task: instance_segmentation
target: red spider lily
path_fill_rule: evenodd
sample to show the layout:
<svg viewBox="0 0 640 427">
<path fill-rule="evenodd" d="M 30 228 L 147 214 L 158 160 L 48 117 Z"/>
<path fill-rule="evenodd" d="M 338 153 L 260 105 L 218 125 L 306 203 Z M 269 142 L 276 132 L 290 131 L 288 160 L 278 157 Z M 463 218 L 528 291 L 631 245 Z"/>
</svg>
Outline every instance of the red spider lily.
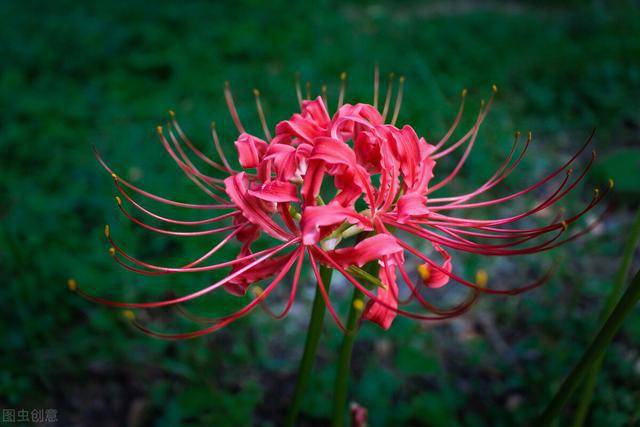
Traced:
<svg viewBox="0 0 640 427">
<path fill-rule="evenodd" d="M 469 308 L 480 293 L 514 295 L 543 284 L 551 273 L 518 288 L 505 290 L 486 287 L 486 279 L 472 281 L 455 274 L 450 250 L 493 256 L 525 255 L 548 250 L 588 232 L 594 224 L 566 237 L 569 226 L 597 205 L 608 191 L 596 191 L 592 201 L 574 215 L 558 216 L 545 225 L 526 229 L 516 224 L 552 206 L 574 189 L 591 167 L 595 154 L 579 174 L 572 174 L 574 163 L 591 142 L 591 137 L 568 161 L 539 181 L 510 195 L 483 201 L 473 201 L 505 180 L 518 167 L 531 141 L 531 133 L 523 144 L 517 134 L 511 150 L 497 171 L 475 191 L 455 196 L 435 197 L 431 195 L 453 181 L 470 154 L 497 90 L 495 85 L 489 102 L 482 104 L 474 124 L 458 141 L 448 143 L 463 115 L 466 91 L 450 130 L 434 144 L 417 135 L 411 126 L 396 127 L 402 99 L 402 77 L 390 121 L 393 78 L 390 82 L 381 113 L 379 109 L 379 80 L 376 68 L 373 104 L 344 104 L 345 74 L 335 114 L 329 115 L 326 93 L 314 99 L 302 99 L 300 87 L 296 85 L 300 112 L 277 124 L 272 137 L 256 90 L 256 104 L 265 139 L 247 133 L 236 110 L 230 88 L 225 86 L 225 100 L 239 135 L 235 143 L 241 170 L 235 170 L 224 154 L 214 125 L 211 134 L 220 162 L 205 156 L 185 135 L 172 112 L 168 126 L 157 128 L 162 145 L 186 176 L 214 201 L 210 204 L 181 203 L 149 193 L 116 175 L 98 154 L 101 165 L 112 174 L 117 189 L 128 205 L 148 216 L 172 226 L 212 227 L 195 231 L 176 231 L 149 224 L 128 213 L 120 196 L 116 197 L 121 212 L 137 225 L 161 234 L 188 237 L 221 235 L 210 251 L 179 267 L 153 265 L 128 254 L 112 238 L 107 225 L 105 232 L 114 260 L 130 271 L 153 276 L 231 269 L 226 277 L 187 295 L 153 302 L 126 302 L 103 299 L 73 288 L 87 299 L 118 308 L 152 308 L 179 305 L 221 288 L 235 295 L 244 296 L 251 284 L 266 280 L 267 285 L 251 293 L 251 301 L 241 309 L 224 317 L 212 318 L 189 317 L 208 324 L 198 331 L 176 334 L 157 333 L 136 322 L 143 331 L 168 339 L 199 336 L 220 329 L 261 305 L 273 316 L 280 319 L 289 312 L 295 299 L 305 257 L 309 262 L 326 305 L 339 327 L 344 329 L 320 275 L 319 264 L 335 269 L 369 299 L 362 317 L 388 329 L 397 314 L 423 320 L 438 320 L 457 316 Z M 451 213 L 500 204 L 526 195 L 542 187 L 550 188 L 549 195 L 524 212 L 503 218 L 485 219 L 455 216 Z M 425 289 L 441 287 L 452 281 L 471 288 L 470 295 L 454 307 L 438 308 L 424 298 Z M 165 205 L 216 213 L 210 218 L 194 221 L 179 220 L 155 214 L 133 197 L 134 193 Z M 264 302 L 290 271 L 294 270 L 289 296 L 281 313 L 275 314 Z M 437 160 L 459 149 L 464 149 L 453 171 L 434 181 Z M 232 240 L 242 243 L 236 258 L 211 264 L 205 262 Z M 398 236 L 408 232 L 431 246 L 432 251 L 426 254 Z M 413 299 L 427 313 L 416 313 L 399 307 Z M 261 236 L 274 244 L 257 252 L 252 247 Z M 407 271 L 409 256 L 420 261 L 416 271 Z M 376 273 L 361 268 L 369 264 L 379 266 Z M 400 298 L 401 291 L 410 294 L 406 301 Z M 204 163 L 209 170 L 203 171 L 196 163 Z"/>
</svg>

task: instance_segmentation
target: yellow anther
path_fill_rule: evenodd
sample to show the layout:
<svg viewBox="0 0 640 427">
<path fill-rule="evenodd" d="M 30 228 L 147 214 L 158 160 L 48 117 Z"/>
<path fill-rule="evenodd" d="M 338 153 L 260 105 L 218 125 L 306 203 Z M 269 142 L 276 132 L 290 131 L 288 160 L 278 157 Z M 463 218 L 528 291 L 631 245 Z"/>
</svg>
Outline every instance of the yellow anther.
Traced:
<svg viewBox="0 0 640 427">
<path fill-rule="evenodd" d="M 498 89 L 496 84 L 494 84 L 493 83 L 492 88 L 493 93 L 497 93 Z"/>
<path fill-rule="evenodd" d="M 532 132 L 530 131 L 528 131 L 528 140 L 531 141 L 532 139 Z"/>
<path fill-rule="evenodd" d="M 429 265 L 425 263 L 426 264 L 420 264 L 417 268 L 418 273 L 422 280 L 425 281 L 429 280 L 429 279 L 431 275 L 431 271 Z"/>
<path fill-rule="evenodd" d="M 515 134 L 515 138 L 519 138 L 521 134 L 521 133 L 520 131 L 516 131 Z"/>
<path fill-rule="evenodd" d="M 251 287 L 250 291 L 254 298 L 258 298 L 262 295 L 264 291 L 260 286 L 256 285 L 255 285 Z"/>
<path fill-rule="evenodd" d="M 163 132 L 163 128 L 160 124 L 156 129 L 157 133 L 161 135 Z"/>
<path fill-rule="evenodd" d="M 115 196 L 115 199 L 118 206 L 121 206 L 122 205 L 122 201 L 120 197 L 119 196 Z"/>
<path fill-rule="evenodd" d="M 253 93 L 255 97 L 259 97 L 260 95 L 260 91 L 258 89 L 254 88 L 253 91 Z"/>
<path fill-rule="evenodd" d="M 483 98 L 480 103 L 481 108 L 483 108 L 485 104 L 485 100 Z"/>
<path fill-rule="evenodd" d="M 110 236 L 110 227 L 107 223 L 104 228 L 104 231 L 105 237 L 109 238 Z"/>
<path fill-rule="evenodd" d="M 594 159 L 597 155 L 596 149 L 593 149 L 592 152 L 592 156 Z"/>
<path fill-rule="evenodd" d="M 562 228 L 563 226 L 563 231 L 567 231 L 568 227 L 568 225 L 567 221 L 562 220 L 564 221 L 561 222 Z"/>
<path fill-rule="evenodd" d="M 116 252 L 115 248 L 110 246 L 109 251 L 110 256 L 115 256 Z"/>
<path fill-rule="evenodd" d="M 118 181 L 118 175 L 114 173 L 111 174 L 111 175 L 114 180 L 117 181 Z"/>
<path fill-rule="evenodd" d="M 479 269 L 476 273 L 475 279 L 476 285 L 482 288 L 485 288 L 488 282 L 488 275 L 487 271 L 483 269 Z"/>
<path fill-rule="evenodd" d="M 347 73 L 343 71 L 340 75 L 340 79 L 343 81 L 346 80 L 347 76 Z"/>
<path fill-rule="evenodd" d="M 175 118 L 175 112 L 173 110 L 169 110 L 169 114 L 171 118 Z"/>
<path fill-rule="evenodd" d="M 364 302 L 360 299 L 357 299 L 353 301 L 353 308 L 358 311 L 359 311 L 363 310 L 364 306 Z"/>
<path fill-rule="evenodd" d="M 468 92 L 467 88 L 464 88 L 461 93 L 461 95 L 463 98 L 466 97 L 466 96 Z"/>
<path fill-rule="evenodd" d="M 122 312 L 122 316 L 127 320 L 130 321 L 134 321 L 135 319 L 135 314 L 133 311 L 129 310 L 125 310 Z"/>
<path fill-rule="evenodd" d="M 611 190 L 614 186 L 614 180 L 611 178 L 608 179 L 609 187 Z"/>
<path fill-rule="evenodd" d="M 71 278 L 67 280 L 67 286 L 70 291 L 72 291 L 72 292 L 77 290 L 77 283 L 75 279 Z"/>
<path fill-rule="evenodd" d="M 595 187 L 597 188 L 594 188 L 594 192 L 595 196 L 598 196 L 600 192 L 600 191 L 599 187 Z"/>
<path fill-rule="evenodd" d="M 399 83 L 404 83 L 405 79 L 405 76 L 401 75 L 399 78 Z"/>
<path fill-rule="evenodd" d="M 212 121 L 210 126 L 211 126 L 212 129 L 216 129 L 216 122 L 214 121 Z"/>
</svg>

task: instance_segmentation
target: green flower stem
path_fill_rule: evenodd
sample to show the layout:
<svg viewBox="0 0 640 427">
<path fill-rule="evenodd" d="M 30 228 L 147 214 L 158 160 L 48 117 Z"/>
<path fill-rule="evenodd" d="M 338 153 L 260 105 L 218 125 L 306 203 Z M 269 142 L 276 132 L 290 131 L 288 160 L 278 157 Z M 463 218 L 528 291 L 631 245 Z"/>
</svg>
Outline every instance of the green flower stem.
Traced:
<svg viewBox="0 0 640 427">
<path fill-rule="evenodd" d="M 536 425 L 547 426 L 556 418 L 577 387 L 584 378 L 589 369 L 593 367 L 595 362 L 603 355 L 612 339 L 622 325 L 625 319 L 633 310 L 640 297 L 640 271 L 638 271 L 624 294 L 620 299 L 595 338 L 590 345 L 578 363 L 574 368 L 558 390 L 550 403 L 541 415 Z"/>
<path fill-rule="evenodd" d="M 299 412 L 303 394 L 308 384 L 310 376 L 314 363 L 319 340 L 321 334 L 326 307 L 318 284 L 315 295 L 303 353 L 298 372 L 298 376 L 294 390 L 293 398 L 285 421 L 285 425 L 291 427 L 295 426 L 296 420 Z M 333 269 L 320 265 L 320 276 L 328 292 L 333 271 Z"/>
<path fill-rule="evenodd" d="M 600 318 L 601 323 L 609 316 L 613 310 L 623 290 L 624 284 L 632 262 L 634 253 L 640 239 L 640 208 L 636 214 L 634 221 L 631 227 L 630 234 L 623 251 L 622 260 L 614 278 L 612 289 L 603 308 Z M 590 370 L 582 388 L 579 403 L 572 425 L 574 427 L 581 427 L 585 422 L 597 382 L 597 378 L 605 357 L 606 351 L 598 358 Z"/>
<path fill-rule="evenodd" d="M 334 427 L 343 427 L 345 418 L 348 393 L 348 385 L 350 373 L 350 365 L 353 346 L 356 335 L 359 329 L 359 322 L 364 306 L 364 295 L 359 289 L 355 288 L 349 310 L 346 327 L 346 331 L 344 335 L 340 351 L 334 389 L 332 420 L 331 425 Z"/>
</svg>

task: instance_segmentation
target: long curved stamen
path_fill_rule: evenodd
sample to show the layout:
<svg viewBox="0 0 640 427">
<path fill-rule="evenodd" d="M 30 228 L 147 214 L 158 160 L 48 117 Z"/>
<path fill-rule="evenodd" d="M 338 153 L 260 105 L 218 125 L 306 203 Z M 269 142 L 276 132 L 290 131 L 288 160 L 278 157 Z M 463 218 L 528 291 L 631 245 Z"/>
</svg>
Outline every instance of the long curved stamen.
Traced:
<svg viewBox="0 0 640 427">
<path fill-rule="evenodd" d="M 595 195 L 591 202 L 580 211 L 571 217 L 561 221 L 552 223 L 546 226 L 542 227 L 528 229 L 508 230 L 492 227 L 479 226 L 479 227 L 474 226 L 472 227 L 490 231 L 497 231 L 503 234 L 498 237 L 503 238 L 511 239 L 524 236 L 539 236 L 545 233 L 562 228 L 565 231 L 570 224 L 572 224 L 578 220 L 585 214 L 599 204 L 605 197 L 607 191 L 604 193 Z M 427 230 L 420 228 L 413 230 L 414 234 L 424 233 L 429 234 Z M 450 231 L 455 230 L 456 233 L 460 233 L 460 230 L 447 227 Z M 403 228 L 404 224 L 398 227 L 411 232 L 410 230 Z M 512 236 L 504 237 L 504 234 L 509 234 Z M 473 233 L 467 232 L 466 234 L 475 234 Z M 546 246 L 544 250 L 549 249 Z M 391 225 L 396 223 L 390 222 Z M 485 238 L 487 236 L 480 236 Z M 558 245 L 553 245 L 554 247 Z"/>
<path fill-rule="evenodd" d="M 382 115 L 382 119 L 383 123 L 385 123 L 389 110 L 392 92 L 395 74 L 391 72 L 388 76 L 387 88 L 384 105 Z"/>
<path fill-rule="evenodd" d="M 461 100 L 460 105 L 458 111 L 450 128 L 441 139 L 434 147 L 434 152 L 436 152 L 446 143 L 453 133 L 457 127 L 463 114 L 466 97 L 467 93 L 467 89 L 466 88 L 461 91 Z"/>
<path fill-rule="evenodd" d="M 449 147 L 439 152 L 438 151 L 434 151 L 431 156 L 432 159 L 436 160 L 447 155 L 465 143 L 473 135 L 477 133 L 478 129 L 481 125 L 488 114 L 492 105 L 497 89 L 494 90 L 488 101 L 485 106 L 484 100 L 481 101 L 480 109 L 476 120 L 473 127 L 460 139 Z"/>
<path fill-rule="evenodd" d="M 162 126 L 157 126 L 157 132 L 161 142 L 165 149 L 185 175 L 190 180 L 204 192 L 213 199 L 221 203 L 228 203 L 229 201 L 209 190 L 200 180 L 207 182 L 210 178 L 207 177 L 191 167 L 180 159 L 171 147 L 168 141 L 164 135 L 164 131 Z"/>
<path fill-rule="evenodd" d="M 412 228 L 410 225 L 401 224 L 394 221 L 388 221 L 390 225 L 437 243 L 454 249 L 487 255 L 499 255 L 503 256 L 514 255 L 522 255 L 547 250 L 550 244 L 556 240 L 566 230 L 568 225 L 576 221 L 600 202 L 605 196 L 606 192 L 596 194 L 592 201 L 581 211 L 572 217 L 565 220 L 560 223 L 550 226 L 548 230 L 538 233 L 538 236 L 548 231 L 556 230 L 560 229 L 559 233 L 554 237 L 540 245 L 523 249 L 515 250 L 495 250 L 502 245 L 482 245 L 478 244 L 470 245 L 463 245 L 458 242 L 449 239 L 425 229 Z"/>
<path fill-rule="evenodd" d="M 378 109 L 379 95 L 379 65 L 376 63 L 374 67 L 374 85 L 373 83 L 374 88 L 373 105 L 376 110 Z"/>
<path fill-rule="evenodd" d="M 136 201 L 119 185 L 118 180 L 116 180 L 115 184 L 119 191 L 131 205 L 140 211 L 154 218 L 167 223 L 179 225 L 192 226 L 204 225 L 221 221 L 225 219 L 234 217 L 240 213 L 237 209 L 231 212 L 211 218 L 201 220 L 191 221 L 178 220 L 162 216 L 155 213 L 142 206 Z M 116 202 L 120 205 L 123 201 L 116 195 Z"/>
<path fill-rule="evenodd" d="M 446 275 L 451 279 L 465 286 L 475 289 L 480 292 L 499 295 L 516 295 L 533 289 L 545 283 L 553 273 L 553 268 L 540 278 L 524 286 L 508 290 L 499 290 L 483 287 L 462 278 L 444 269 L 415 249 L 409 245 L 397 239 L 395 240 L 408 251 L 415 255 L 429 265 L 429 267 L 434 269 Z"/>
<path fill-rule="evenodd" d="M 475 207 L 489 206 L 506 202 L 540 188 L 545 183 L 539 182 L 531 186 L 519 191 L 506 196 L 481 202 L 462 204 L 451 204 L 429 207 L 434 213 L 434 218 L 439 219 L 444 216 L 437 212 L 449 210 L 467 209 Z M 573 169 L 568 169 L 563 179 L 556 190 L 542 203 L 536 206 L 542 206 L 547 207 L 553 204 L 565 195 L 567 193 L 562 193 L 561 191 L 565 186 L 573 172 Z M 568 187 L 569 189 L 574 188 L 577 183 L 579 183 L 582 178 L 581 176 L 573 185 Z M 588 171 L 587 167 L 582 176 Z M 560 197 L 555 197 L 559 195 L 560 193 Z"/>
<path fill-rule="evenodd" d="M 422 315 L 394 307 L 385 301 L 379 298 L 369 290 L 361 284 L 350 274 L 326 253 L 317 247 L 314 247 L 314 252 L 322 258 L 331 266 L 340 272 L 347 280 L 372 301 L 393 312 L 411 318 L 421 320 L 441 320 L 453 317 L 453 315 L 429 316 Z"/>
<path fill-rule="evenodd" d="M 556 191 L 543 202 L 538 205 L 534 208 L 521 214 L 506 218 L 495 220 L 484 220 L 470 219 L 460 220 L 454 217 L 446 216 L 433 212 L 432 216 L 435 220 L 442 219 L 459 224 L 465 223 L 475 225 L 483 225 L 492 226 L 504 224 L 516 221 L 540 211 L 554 204 L 565 196 L 574 189 L 582 181 L 593 164 L 595 158 L 594 155 L 578 178 L 571 183 L 566 189 L 562 190 L 569 177 L 571 174 L 571 170 L 568 170 L 564 179 Z M 518 195 L 525 194 L 542 185 L 542 182 L 534 184 L 535 188 L 527 188 L 519 192 L 502 198 L 480 203 L 486 203 L 477 206 L 484 206 L 496 204 L 514 198 L 514 194 L 522 193 Z M 457 205 L 456 208 L 464 208 L 466 205 Z"/>
<path fill-rule="evenodd" d="M 525 286 L 509 290 L 500 290 L 490 289 L 484 286 L 479 286 L 456 275 L 443 268 L 431 260 L 420 252 L 401 240 L 394 236 L 392 236 L 397 243 L 405 249 L 429 265 L 429 267 L 434 269 L 444 274 L 453 280 L 466 286 L 477 290 L 486 293 L 504 295 L 515 295 L 535 288 L 546 282 L 553 272 L 554 268 L 552 268 L 543 276 L 539 279 Z M 381 224 L 386 233 L 387 232 L 385 225 Z"/>
<path fill-rule="evenodd" d="M 179 207 L 194 209 L 234 209 L 235 205 L 226 203 L 224 204 L 196 204 L 179 202 L 152 194 L 132 184 L 118 175 L 107 165 L 98 152 L 95 146 L 93 148 L 94 154 L 99 162 L 106 171 L 111 175 L 115 182 L 123 184 L 130 189 L 146 197 L 161 203 Z"/>
<path fill-rule="evenodd" d="M 526 236 L 506 243 L 498 244 L 481 244 L 462 237 L 452 229 L 445 227 L 433 227 L 450 236 L 462 244 L 470 247 L 475 246 L 480 248 L 488 254 L 494 254 L 496 250 L 517 246 L 542 236 L 553 230 L 548 230 L 541 233 L 532 233 Z M 552 243 L 558 239 L 560 235 L 565 232 L 568 226 L 566 222 L 564 222 L 554 229 L 559 233 L 548 240 L 536 246 L 519 249 L 518 252 L 514 251 L 511 252 L 512 255 L 527 254 L 533 253 L 540 250 L 545 249 Z"/>
<path fill-rule="evenodd" d="M 229 282 L 243 273 L 268 259 L 273 254 L 268 254 L 241 268 L 222 279 L 209 286 L 192 293 L 185 295 L 181 297 L 164 300 L 149 302 L 134 303 L 128 302 L 109 300 L 87 294 L 79 289 L 76 292 L 85 298 L 95 302 L 114 307 L 125 308 L 154 308 L 168 306 L 178 304 L 195 299 L 203 295 L 207 294 Z M 297 253 L 297 251 L 292 254 L 288 264 L 289 268 L 294 258 Z M 278 277 L 282 277 L 289 269 L 284 268 Z"/>
<path fill-rule="evenodd" d="M 342 72 L 340 76 L 341 83 L 340 84 L 340 88 L 338 102 L 338 110 L 343 106 L 346 89 L 347 79 L 347 74 L 346 72 Z"/>
<path fill-rule="evenodd" d="M 294 84 L 297 100 L 298 100 L 299 108 L 302 109 L 303 104 L 302 89 L 301 91 L 300 80 L 300 74 L 301 73 L 297 72 L 294 75 Z"/>
<path fill-rule="evenodd" d="M 230 169 L 214 161 L 199 150 L 193 143 L 186 135 L 179 124 L 176 117 L 175 113 L 172 109 L 169 113 L 171 117 L 171 122 L 173 126 L 176 130 L 179 136 L 185 144 L 191 150 L 202 160 L 214 168 L 226 173 L 230 173 Z"/>
<path fill-rule="evenodd" d="M 115 251 L 129 261 L 139 266 L 149 270 L 162 272 L 168 274 L 193 273 L 212 271 L 228 267 L 232 267 L 243 262 L 258 258 L 261 262 L 273 256 L 290 246 L 299 242 L 299 237 L 293 240 L 277 246 L 227 261 L 211 265 L 195 267 L 178 267 L 180 268 L 159 266 L 142 261 L 128 254 L 122 249 L 108 236 L 108 239 Z"/>
<path fill-rule="evenodd" d="M 599 217 L 586 227 L 578 232 L 572 235 L 549 246 L 547 249 L 552 249 L 559 246 L 574 240 L 592 231 L 596 227 L 601 224 L 607 216 L 611 213 L 612 207 L 608 206 L 601 214 Z"/>
<path fill-rule="evenodd" d="M 394 112 L 392 117 L 391 124 L 393 127 L 396 124 L 402 103 L 403 97 L 403 90 L 405 78 L 404 76 L 400 76 L 399 80 L 399 84 L 394 107 Z"/>
<path fill-rule="evenodd" d="M 216 150 L 221 160 L 227 169 L 229 173 L 234 174 L 235 170 L 231 167 L 229 162 L 222 149 L 218 135 L 215 122 L 212 122 L 210 126 L 212 137 L 214 144 Z"/>
<path fill-rule="evenodd" d="M 541 180 L 533 184 L 517 194 L 522 195 L 534 190 L 557 176 L 561 172 L 570 166 L 584 151 L 591 143 L 593 139 L 595 133 L 595 129 L 594 129 L 585 143 L 573 156 L 562 165 L 554 171 Z M 444 198 L 440 199 L 430 199 L 434 201 L 447 201 L 448 198 Z M 516 167 L 519 162 L 513 164 L 513 167 L 509 169 L 512 171 Z M 592 154 L 592 158 L 591 163 L 595 158 L 595 150 Z M 528 136 L 528 142 L 531 138 L 531 135 Z M 520 158 L 525 154 L 521 153 Z"/>
<path fill-rule="evenodd" d="M 518 144 L 520 133 L 521 132 L 517 131 L 510 151 L 505 159 L 501 164 L 493 175 L 482 185 L 472 192 L 457 196 L 438 198 L 431 198 L 426 202 L 430 204 L 448 202 L 460 203 L 469 200 L 478 195 L 494 187 L 504 180 L 515 170 L 522 160 L 531 142 L 531 135 L 530 133 L 524 146 L 516 160 L 506 169 L 512 159 Z"/>
<path fill-rule="evenodd" d="M 183 163 L 189 168 L 196 173 L 198 177 L 202 177 L 201 180 L 212 188 L 220 191 L 224 191 L 224 188 L 217 184 L 224 183 L 225 180 L 211 176 L 200 171 L 198 167 L 192 162 L 188 155 L 183 149 L 179 141 L 172 130 L 170 123 L 167 127 L 167 131 L 173 144 Z"/>
<path fill-rule="evenodd" d="M 218 330 L 245 315 L 251 311 L 270 294 L 283 278 L 290 269 L 293 263 L 296 259 L 296 252 L 289 259 L 287 263 L 282 270 L 273 280 L 267 288 L 263 292 L 244 307 L 231 315 L 221 318 L 220 321 L 206 328 L 196 331 L 185 333 L 172 334 L 153 331 L 138 322 L 134 322 L 134 325 L 143 332 L 158 338 L 174 340 L 179 339 L 195 338 Z"/>
<path fill-rule="evenodd" d="M 301 269 L 303 263 L 305 252 L 304 250 L 299 250 L 298 262 L 297 262 L 293 280 L 290 293 L 285 307 L 279 314 L 275 314 L 263 301 L 262 307 L 273 319 L 279 320 L 285 317 L 288 313 L 292 307 L 294 302 L 300 277 Z"/>
<path fill-rule="evenodd" d="M 224 94 L 228 109 L 234 123 L 239 133 L 244 133 L 245 130 L 241 122 L 235 106 L 230 86 L 230 83 L 226 80 L 224 90 Z"/>
<path fill-rule="evenodd" d="M 327 85 L 325 84 L 323 84 L 321 88 L 322 98 L 325 106 L 326 106 L 327 109 L 329 104 L 328 101 L 328 96 Z"/>
<path fill-rule="evenodd" d="M 235 229 L 239 225 L 232 225 L 224 227 L 200 231 L 186 232 L 167 230 L 152 226 L 143 222 L 134 217 L 128 212 L 124 208 L 121 203 L 118 203 L 118 207 L 123 214 L 131 221 L 140 226 L 147 229 L 161 234 L 168 235 L 183 237 L 193 237 L 209 235 L 215 234 Z"/>
<path fill-rule="evenodd" d="M 422 306 L 427 310 L 436 314 L 451 315 L 457 315 L 461 314 L 467 310 L 477 301 L 479 293 L 475 290 L 472 291 L 470 296 L 458 304 L 448 309 L 442 309 L 426 301 L 420 293 L 409 277 L 403 264 L 399 259 L 395 259 L 405 283 L 410 290 L 411 294 L 406 301 L 407 303 L 414 296 Z M 399 301 L 399 303 L 405 303 L 405 301 Z"/>
<path fill-rule="evenodd" d="M 479 128 L 479 124 L 475 129 L 475 130 L 462 156 L 453 171 L 445 178 L 438 183 L 431 187 L 427 190 L 427 195 L 438 190 L 446 185 L 455 178 L 462 167 L 465 163 L 472 149 L 478 134 Z"/>
<path fill-rule="evenodd" d="M 221 249 L 244 228 L 243 224 L 221 241 L 195 260 L 183 265 L 181 268 L 188 268 L 196 266 L 208 259 Z M 158 271 L 154 272 L 146 270 L 142 270 L 131 266 L 120 259 L 114 247 L 114 252 L 112 256 L 117 263 L 130 271 L 148 276 L 160 276 L 169 274 L 171 273 L 162 272 Z"/>
<path fill-rule="evenodd" d="M 195 260 L 187 264 L 183 265 L 182 269 L 183 268 L 189 268 L 194 267 L 200 264 L 208 259 L 217 252 L 221 249 L 233 238 L 244 229 L 247 224 L 242 224 L 231 233 L 227 236 L 210 250 Z"/>
<path fill-rule="evenodd" d="M 254 89 L 253 93 L 255 98 L 257 112 L 258 112 L 259 119 L 261 123 L 264 134 L 268 142 L 271 142 L 271 135 L 267 124 L 265 115 L 261 104 L 260 97 L 260 93 L 258 89 Z"/>
<path fill-rule="evenodd" d="M 310 247 L 308 250 L 310 261 L 314 275 L 317 281 L 317 285 L 321 293 L 321 295 L 330 314 L 334 320 L 337 326 L 345 333 L 346 329 L 341 321 L 332 304 L 318 268 L 317 263 Z"/>
</svg>

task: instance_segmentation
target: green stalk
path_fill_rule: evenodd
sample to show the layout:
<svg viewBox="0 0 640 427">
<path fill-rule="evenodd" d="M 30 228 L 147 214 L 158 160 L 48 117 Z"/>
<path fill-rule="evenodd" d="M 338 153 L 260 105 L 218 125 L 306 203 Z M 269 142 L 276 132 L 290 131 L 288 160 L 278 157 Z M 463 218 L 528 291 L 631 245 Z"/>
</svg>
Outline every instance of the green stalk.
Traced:
<svg viewBox="0 0 640 427">
<path fill-rule="evenodd" d="M 359 322 L 364 306 L 364 295 L 359 289 L 355 288 L 350 306 L 346 327 L 346 331 L 344 335 L 340 351 L 335 381 L 332 418 L 331 427 L 343 427 L 346 413 L 348 390 L 348 385 L 350 373 L 350 364 L 354 341 L 359 328 Z"/>
<path fill-rule="evenodd" d="M 541 415 L 536 425 L 547 426 L 557 417 L 562 409 L 584 377 L 589 369 L 593 367 L 595 362 L 603 355 L 612 339 L 621 327 L 625 319 L 633 310 L 640 297 L 640 271 L 638 271 L 624 294 L 620 299 L 595 338 L 590 345 L 578 363 L 574 368 L 558 390 L 550 403 Z"/>
<path fill-rule="evenodd" d="M 324 316 L 326 307 L 318 284 L 315 295 L 302 358 L 299 367 L 297 380 L 295 385 L 293 398 L 285 422 L 285 426 L 291 427 L 295 426 L 301 403 L 304 392 L 309 382 L 311 371 L 313 367 L 317 350 L 319 340 L 322 330 Z M 320 276 L 328 292 L 333 271 L 333 269 L 320 265 Z"/>
<path fill-rule="evenodd" d="M 634 253 L 640 239 L 640 208 L 636 214 L 630 232 L 629 237 L 625 244 L 621 262 L 614 278 L 613 285 L 599 318 L 601 322 L 609 316 L 613 310 L 616 303 L 619 299 L 632 262 Z M 596 361 L 587 376 L 583 385 L 579 403 L 574 420 L 572 424 L 573 427 L 581 427 L 585 422 L 597 382 L 597 378 L 605 357 L 606 351 Z"/>
</svg>

